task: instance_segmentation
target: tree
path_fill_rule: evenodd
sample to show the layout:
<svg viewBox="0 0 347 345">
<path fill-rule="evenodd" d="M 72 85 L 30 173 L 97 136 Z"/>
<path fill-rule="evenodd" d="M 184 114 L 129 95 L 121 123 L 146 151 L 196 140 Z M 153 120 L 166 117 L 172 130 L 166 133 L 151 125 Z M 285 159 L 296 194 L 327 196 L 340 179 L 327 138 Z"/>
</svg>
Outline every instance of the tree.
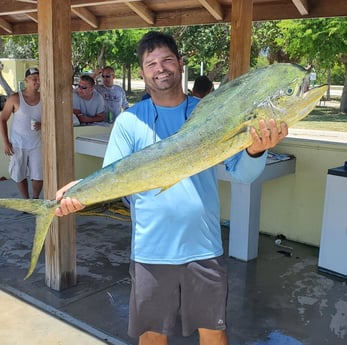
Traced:
<svg viewBox="0 0 347 345">
<path fill-rule="evenodd" d="M 202 62 L 207 74 L 211 80 L 222 79 L 223 76 L 227 74 L 229 63 L 230 29 L 230 25 L 224 24 L 215 24 L 213 25 L 206 25 L 188 26 L 165 28 L 164 31 L 172 35 L 173 35 L 182 54 L 187 61 L 187 64 L 190 70 L 189 77 L 193 79 L 200 74 L 200 67 Z"/>
<path fill-rule="evenodd" d="M 131 91 L 131 67 L 138 64 L 137 53 L 137 49 L 138 43 L 141 38 L 147 30 L 141 30 L 137 29 L 135 30 L 117 30 L 114 32 L 117 49 L 115 55 L 117 64 L 123 66 L 123 89 L 125 89 L 125 81 L 127 76 L 128 83 L 127 87 L 127 91 Z"/>
<path fill-rule="evenodd" d="M 22 59 L 38 59 L 38 35 L 14 35 L 12 36 L 3 36 L 0 38 L 1 42 L 1 46 L 0 55 L 5 58 Z"/>
<path fill-rule="evenodd" d="M 345 81 L 341 99 L 340 110 L 343 113 L 347 113 L 347 77 L 345 79 Z M 340 59 L 344 66 L 345 72 L 346 75 L 347 76 L 347 54 L 341 54 Z"/>
<path fill-rule="evenodd" d="M 289 54 L 284 51 L 282 46 L 278 42 L 278 38 L 282 37 L 281 31 L 278 25 L 279 21 L 267 21 L 265 22 L 256 22 L 253 24 L 252 39 L 252 54 L 254 58 L 260 55 L 264 57 L 265 55 L 270 65 L 276 62 L 281 63 L 297 63 L 298 61 L 296 57 L 290 57 Z"/>
<path fill-rule="evenodd" d="M 81 32 L 76 32 L 72 34 L 72 55 L 73 77 L 86 69 L 93 70 L 98 66 L 104 66 L 107 64 L 111 64 L 115 61 L 114 50 L 116 46 L 114 40 L 113 30 L 111 31 L 103 31 Z"/>
<path fill-rule="evenodd" d="M 137 57 L 136 52 L 138 41 L 146 30 L 111 30 L 107 31 L 83 32 L 74 33 L 72 37 L 72 50 L 73 64 L 75 73 L 79 73 L 84 69 L 90 69 L 94 70 L 97 66 L 103 67 L 109 65 L 116 69 L 118 66 L 122 67 L 123 87 L 125 90 L 125 79 L 127 74 L 128 80 L 128 91 L 131 91 L 131 66 L 137 63 Z"/>
<path fill-rule="evenodd" d="M 341 56 L 347 55 L 347 21 L 343 18 L 336 18 L 329 18 L 297 20 L 288 20 L 279 22 L 278 25 L 281 31 L 281 36 L 276 39 L 277 44 L 293 58 L 300 59 L 306 59 L 307 63 L 321 70 L 327 69 L 327 83 L 330 84 L 329 76 L 332 68 L 336 63 L 342 63 Z M 341 99 L 341 111 L 346 112 L 347 106 L 347 96 Z M 346 80 L 343 93 L 346 94 L 346 88 L 347 82 Z M 347 70 L 344 78 L 347 79 Z"/>
</svg>

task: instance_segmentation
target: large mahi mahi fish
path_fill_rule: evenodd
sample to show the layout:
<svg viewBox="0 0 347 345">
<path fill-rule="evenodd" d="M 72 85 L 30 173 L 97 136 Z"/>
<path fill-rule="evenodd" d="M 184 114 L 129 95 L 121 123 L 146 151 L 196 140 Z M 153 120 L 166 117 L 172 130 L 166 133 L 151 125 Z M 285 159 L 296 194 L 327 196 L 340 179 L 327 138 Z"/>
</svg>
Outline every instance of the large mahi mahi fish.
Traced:
<svg viewBox="0 0 347 345">
<path fill-rule="evenodd" d="M 112 200 L 127 195 L 157 188 L 165 190 L 179 181 L 200 172 L 221 162 L 249 146 L 252 142 L 249 132 L 250 126 L 258 127 L 259 120 L 274 118 L 279 123 L 284 121 L 290 126 L 303 118 L 312 111 L 326 90 L 325 86 L 315 88 L 303 93 L 303 85 L 309 73 L 301 66 L 290 64 L 277 64 L 250 72 L 221 86 L 200 101 L 186 122 L 177 133 L 109 165 L 90 175 L 69 189 L 64 195 L 77 199 L 86 206 Z M 55 209 L 58 205 L 56 201 L 46 200 L 0 199 L 0 206 L 36 214 L 36 226 L 30 266 L 26 278 L 30 276 L 35 268 L 47 233 L 54 216 Z"/>
</svg>

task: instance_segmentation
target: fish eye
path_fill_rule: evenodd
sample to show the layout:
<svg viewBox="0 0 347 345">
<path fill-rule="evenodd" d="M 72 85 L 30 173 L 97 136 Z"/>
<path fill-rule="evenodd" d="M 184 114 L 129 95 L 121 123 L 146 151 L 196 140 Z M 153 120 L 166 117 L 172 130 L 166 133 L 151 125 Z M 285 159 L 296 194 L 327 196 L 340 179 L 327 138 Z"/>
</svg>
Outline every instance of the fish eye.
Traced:
<svg viewBox="0 0 347 345">
<path fill-rule="evenodd" d="M 289 85 L 286 91 L 286 95 L 290 96 L 291 95 L 294 93 L 294 88 L 290 86 Z"/>
</svg>

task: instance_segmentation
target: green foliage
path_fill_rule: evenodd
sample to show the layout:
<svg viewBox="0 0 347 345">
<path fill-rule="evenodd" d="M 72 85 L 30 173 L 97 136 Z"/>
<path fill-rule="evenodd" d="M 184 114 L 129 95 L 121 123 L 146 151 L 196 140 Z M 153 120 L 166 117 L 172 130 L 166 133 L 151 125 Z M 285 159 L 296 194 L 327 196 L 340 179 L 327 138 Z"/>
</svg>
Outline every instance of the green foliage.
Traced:
<svg viewBox="0 0 347 345">
<path fill-rule="evenodd" d="M 137 57 L 136 53 L 138 41 L 147 30 L 112 30 L 108 31 L 78 32 L 72 34 L 72 63 L 74 67 L 74 73 L 78 74 L 83 71 L 93 70 L 97 67 L 112 66 L 115 70 L 118 76 L 122 75 L 125 70 L 130 70 L 131 66 L 137 64 Z"/>
<path fill-rule="evenodd" d="M 134 65 L 138 63 L 137 54 L 137 47 L 138 43 L 141 38 L 148 30 L 115 30 L 114 33 L 115 43 L 117 52 L 114 54 L 118 64 L 130 65 Z"/>
<path fill-rule="evenodd" d="M 13 36 L 4 36 L 0 37 L 0 41 L 2 41 L 0 45 L 1 46 L 0 53 L 1 57 L 5 58 L 22 59 L 38 59 L 38 35 L 15 35 Z"/>
<path fill-rule="evenodd" d="M 329 73 L 332 83 L 343 84 L 345 71 L 343 65 L 338 58 L 341 53 L 347 53 L 347 22 L 345 18 L 314 19 L 254 22 L 253 27 L 251 54 L 251 66 L 263 66 L 268 63 L 281 62 L 296 62 L 304 65 L 313 64 L 317 73 L 318 82 L 326 82 Z M 136 53 L 138 41 L 148 29 L 122 30 L 79 32 L 72 33 L 72 63 L 75 73 L 94 69 L 98 66 L 112 65 L 116 70 L 117 77 L 132 69 L 136 79 L 139 69 Z M 157 28 L 153 30 L 162 30 L 173 35 L 189 68 L 189 79 L 193 81 L 200 73 L 201 64 L 203 64 L 203 73 L 208 75 L 213 81 L 220 81 L 228 73 L 230 41 L 230 25 L 224 24 L 186 26 L 163 28 Z M 2 57 L 38 59 L 38 44 L 37 35 L 22 35 L 20 36 L 1 36 L 0 41 L 0 53 Z"/>
<path fill-rule="evenodd" d="M 267 57 L 265 56 L 259 55 L 261 56 L 258 56 L 256 63 L 256 67 L 259 68 L 266 67 L 269 63 Z"/>
<path fill-rule="evenodd" d="M 266 57 L 269 64 L 273 64 L 275 62 L 281 63 L 286 62 L 290 62 L 294 63 L 298 62 L 295 58 L 291 58 L 284 50 L 282 45 L 277 41 L 282 38 L 282 34 L 280 29 L 278 25 L 279 21 L 267 21 L 265 22 L 256 22 L 253 24 L 252 39 L 253 57 Z"/>
<path fill-rule="evenodd" d="M 202 25 L 182 27 L 178 27 L 164 28 L 163 31 L 173 35 L 179 47 L 188 67 L 189 79 L 194 80 L 200 73 L 200 69 L 201 63 L 203 63 L 204 69 L 203 74 L 209 75 L 210 79 L 215 80 L 221 80 L 228 71 L 229 59 L 230 35 L 230 25 L 224 24 L 215 24 L 211 25 Z"/>
<path fill-rule="evenodd" d="M 281 36 L 276 38 L 276 42 L 292 57 L 298 59 L 306 59 L 307 63 L 324 68 L 329 68 L 333 66 L 341 53 L 347 52 L 347 22 L 345 18 L 319 18 L 321 19 L 289 20 L 279 22 L 278 25 L 281 31 Z"/>
<path fill-rule="evenodd" d="M 95 67 L 97 63 L 96 60 L 95 50 L 93 52 L 93 48 L 95 49 L 95 43 L 94 45 L 95 37 L 95 32 L 74 32 L 72 35 L 72 64 L 75 72 L 81 72 L 88 68 L 90 69 Z M 99 46 L 98 48 L 97 52 L 99 50 Z"/>
<path fill-rule="evenodd" d="M 339 62 L 332 67 L 331 72 L 331 84 L 336 85 L 343 85 L 345 81 L 345 77 L 344 75 L 345 71 L 344 70 L 344 66 Z M 326 79 L 327 78 L 323 79 L 326 80 Z"/>
<path fill-rule="evenodd" d="M 315 68 L 317 75 L 322 75 L 326 74 L 326 82 L 329 86 L 332 81 L 331 76 L 333 67 L 340 63 L 342 54 L 347 54 L 347 22 L 345 18 L 335 17 L 337 18 L 328 18 L 280 21 L 277 26 L 281 29 L 282 36 L 277 38 L 277 43 L 282 46 L 284 50 L 291 56 L 302 60 L 305 59 L 307 63 Z M 341 99 L 341 111 L 347 110 L 347 92 L 345 90 Z M 347 80 L 346 71 L 343 79 Z"/>
</svg>

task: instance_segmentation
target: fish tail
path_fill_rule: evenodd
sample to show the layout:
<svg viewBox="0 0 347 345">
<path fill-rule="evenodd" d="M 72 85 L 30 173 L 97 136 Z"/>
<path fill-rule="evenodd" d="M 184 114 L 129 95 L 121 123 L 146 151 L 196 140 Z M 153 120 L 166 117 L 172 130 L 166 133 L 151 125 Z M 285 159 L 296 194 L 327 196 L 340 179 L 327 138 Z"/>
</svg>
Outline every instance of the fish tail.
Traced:
<svg viewBox="0 0 347 345">
<path fill-rule="evenodd" d="M 36 220 L 35 233 L 30 265 L 28 272 L 24 279 L 27 279 L 33 272 L 37 264 L 38 259 L 42 250 L 45 239 L 51 223 L 55 215 L 55 209 L 58 203 L 55 201 L 36 199 L 0 199 L 0 207 L 9 208 L 24 212 L 30 213 L 36 215 Z"/>
<path fill-rule="evenodd" d="M 24 279 L 28 279 L 33 272 L 36 266 L 41 252 L 50 226 L 55 216 L 55 206 L 51 207 L 44 206 L 41 213 L 36 214 L 36 221 L 34 241 L 31 256 L 31 260 L 29 269 Z"/>
</svg>

